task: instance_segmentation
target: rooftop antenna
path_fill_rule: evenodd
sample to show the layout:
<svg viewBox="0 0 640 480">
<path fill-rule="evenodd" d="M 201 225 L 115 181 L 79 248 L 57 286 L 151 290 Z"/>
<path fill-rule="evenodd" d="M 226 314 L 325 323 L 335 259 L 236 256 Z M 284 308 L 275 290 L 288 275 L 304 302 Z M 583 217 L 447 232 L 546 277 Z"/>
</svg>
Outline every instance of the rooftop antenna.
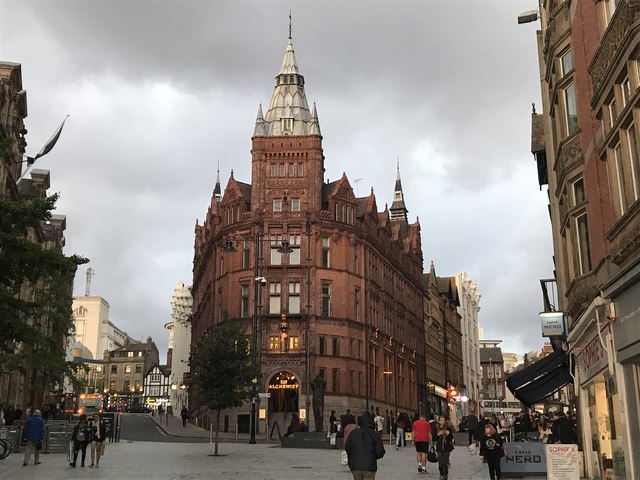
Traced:
<svg viewBox="0 0 640 480">
<path fill-rule="evenodd" d="M 290 8 L 289 19 L 289 39 L 292 39 L 292 19 L 291 10 Z"/>
<path fill-rule="evenodd" d="M 95 270 L 90 267 L 89 266 L 86 270 L 86 279 L 85 296 L 90 296 L 90 294 L 91 280 L 95 273 Z"/>
<path fill-rule="evenodd" d="M 357 178 L 353 180 L 356 185 L 356 198 L 358 195 L 358 185 L 361 180 L 363 180 L 363 178 Z"/>
</svg>

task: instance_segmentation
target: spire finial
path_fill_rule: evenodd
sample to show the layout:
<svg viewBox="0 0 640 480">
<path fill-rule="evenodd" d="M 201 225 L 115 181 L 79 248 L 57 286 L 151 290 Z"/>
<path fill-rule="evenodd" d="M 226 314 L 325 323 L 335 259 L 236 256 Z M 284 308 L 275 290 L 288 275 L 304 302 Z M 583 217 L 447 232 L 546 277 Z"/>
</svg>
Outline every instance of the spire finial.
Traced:
<svg viewBox="0 0 640 480">
<path fill-rule="evenodd" d="M 292 37 L 292 17 L 291 10 L 290 8 L 289 19 L 289 38 L 291 41 Z"/>
</svg>

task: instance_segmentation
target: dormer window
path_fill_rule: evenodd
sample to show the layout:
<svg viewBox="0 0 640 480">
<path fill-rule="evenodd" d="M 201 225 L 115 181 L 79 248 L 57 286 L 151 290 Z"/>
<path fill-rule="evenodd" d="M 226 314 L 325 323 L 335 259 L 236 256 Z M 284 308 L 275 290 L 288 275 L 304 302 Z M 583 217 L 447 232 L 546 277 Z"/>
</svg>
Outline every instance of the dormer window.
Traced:
<svg viewBox="0 0 640 480">
<path fill-rule="evenodd" d="M 281 128 L 283 133 L 285 134 L 289 134 L 293 132 L 293 128 L 294 120 L 293 118 L 282 118 L 281 121 Z"/>
</svg>

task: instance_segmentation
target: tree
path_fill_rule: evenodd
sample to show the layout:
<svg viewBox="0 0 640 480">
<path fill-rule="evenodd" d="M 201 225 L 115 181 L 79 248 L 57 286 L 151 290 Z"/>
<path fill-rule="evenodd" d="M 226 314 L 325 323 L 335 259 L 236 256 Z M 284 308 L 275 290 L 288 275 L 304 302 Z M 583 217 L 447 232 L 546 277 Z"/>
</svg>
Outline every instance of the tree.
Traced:
<svg viewBox="0 0 640 480">
<path fill-rule="evenodd" d="M 78 366 L 66 361 L 66 341 L 73 329 L 72 306 L 72 284 L 77 266 L 87 262 L 85 258 L 77 256 L 66 256 L 56 247 L 48 247 L 47 241 L 39 241 L 50 228 L 49 224 L 58 195 L 16 199 L 0 197 L 0 365 L 3 371 L 13 371 L 17 369 L 30 376 L 31 395 L 37 389 L 46 391 L 56 384 L 62 384 L 66 376 L 75 381 L 75 371 Z"/>
<path fill-rule="evenodd" d="M 240 407 L 245 400 L 251 399 L 253 392 L 252 388 L 258 381 L 258 371 L 254 356 L 256 352 L 251 351 L 248 339 L 240 324 L 237 320 L 227 318 L 226 313 L 223 321 L 217 324 L 204 336 L 196 343 L 191 356 L 191 365 L 194 372 L 192 379 L 192 391 L 197 399 L 211 410 L 216 412 L 216 423 L 214 455 L 218 456 L 218 442 L 221 410 L 231 408 Z"/>
</svg>

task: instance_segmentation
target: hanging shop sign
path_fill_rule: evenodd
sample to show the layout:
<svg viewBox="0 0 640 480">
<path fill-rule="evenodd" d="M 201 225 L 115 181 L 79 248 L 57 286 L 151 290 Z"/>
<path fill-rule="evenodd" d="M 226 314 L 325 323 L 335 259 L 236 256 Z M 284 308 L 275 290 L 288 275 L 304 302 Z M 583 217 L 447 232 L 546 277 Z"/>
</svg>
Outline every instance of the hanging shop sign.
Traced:
<svg viewBox="0 0 640 480">
<path fill-rule="evenodd" d="M 580 353 L 577 358 L 581 382 L 585 382 L 607 366 L 607 355 L 603 348 L 599 337 L 597 335 Z"/>
<path fill-rule="evenodd" d="M 566 336 L 567 331 L 566 318 L 563 312 L 543 312 L 539 314 L 541 320 L 542 334 L 543 337 L 547 337 Z"/>
</svg>

